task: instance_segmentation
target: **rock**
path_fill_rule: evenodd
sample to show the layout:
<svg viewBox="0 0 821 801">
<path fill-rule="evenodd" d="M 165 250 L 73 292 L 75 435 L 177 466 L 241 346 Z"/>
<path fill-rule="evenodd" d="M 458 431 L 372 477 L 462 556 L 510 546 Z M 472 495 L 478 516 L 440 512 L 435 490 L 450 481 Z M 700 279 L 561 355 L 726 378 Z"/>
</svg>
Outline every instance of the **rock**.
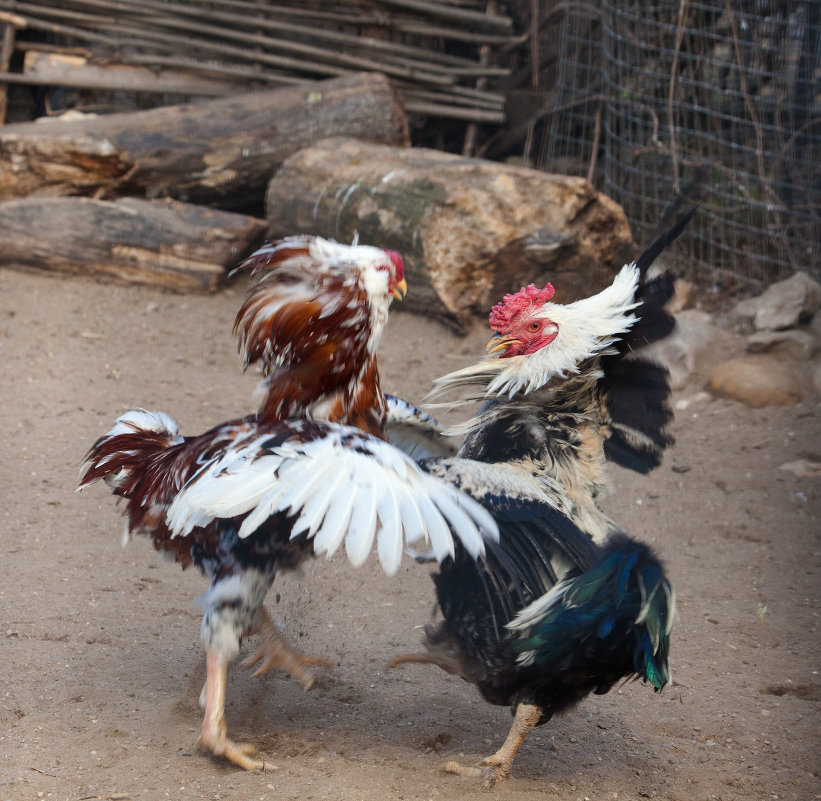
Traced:
<svg viewBox="0 0 821 801">
<path fill-rule="evenodd" d="M 638 355 L 654 359 L 665 365 L 670 372 L 672 389 L 678 390 L 683 388 L 694 371 L 702 365 L 708 353 L 714 353 L 717 349 L 717 344 L 727 339 L 728 335 L 717 327 L 708 313 L 697 310 L 686 310 L 679 313 L 676 317 L 677 324 L 670 336 L 641 350 Z"/>
<path fill-rule="evenodd" d="M 785 363 L 771 356 L 758 355 L 734 359 L 720 364 L 713 369 L 708 379 L 707 390 L 715 396 L 739 401 L 750 407 L 757 408 L 775 405 L 793 405 L 801 401 L 804 393 L 802 381 L 796 364 L 791 362 Z"/>
<path fill-rule="evenodd" d="M 821 341 L 821 313 L 816 313 L 809 322 L 806 328 L 807 332 L 814 336 L 817 340 Z"/>
<path fill-rule="evenodd" d="M 752 331 L 753 321 L 757 313 L 761 307 L 761 298 L 764 296 L 757 296 L 739 301 L 733 308 L 729 314 L 730 320 L 733 324 L 745 327 Z"/>
<path fill-rule="evenodd" d="M 795 329 L 780 331 L 759 331 L 751 335 L 747 341 L 747 352 L 752 353 L 768 353 L 788 359 L 805 361 L 811 357 L 816 350 L 818 344 L 815 338 L 807 332 Z"/>
<path fill-rule="evenodd" d="M 692 284 L 683 278 L 677 278 L 674 283 L 674 294 L 666 305 L 666 309 L 673 314 L 677 314 L 682 311 L 691 307 L 693 303 L 694 288 Z"/>
<path fill-rule="evenodd" d="M 800 321 L 807 321 L 821 306 L 821 285 L 804 272 L 797 272 L 790 278 L 773 284 L 761 295 L 741 301 L 733 309 L 730 314 L 731 322 L 742 328 L 748 328 L 752 324 L 756 330 L 779 330 L 793 327 Z"/>
<path fill-rule="evenodd" d="M 754 325 L 757 330 L 776 330 L 789 328 L 797 324 L 802 317 L 806 319 L 814 315 L 821 305 L 821 285 L 805 273 L 797 272 L 790 278 L 773 284 L 760 298 L 761 303 L 754 319 Z"/>
</svg>

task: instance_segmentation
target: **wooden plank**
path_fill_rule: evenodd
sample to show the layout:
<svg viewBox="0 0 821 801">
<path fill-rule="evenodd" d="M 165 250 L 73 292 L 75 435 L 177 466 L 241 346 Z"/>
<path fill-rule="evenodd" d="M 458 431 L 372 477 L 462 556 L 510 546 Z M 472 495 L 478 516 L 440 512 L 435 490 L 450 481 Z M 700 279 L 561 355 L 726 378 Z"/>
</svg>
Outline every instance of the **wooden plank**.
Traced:
<svg viewBox="0 0 821 801">
<path fill-rule="evenodd" d="M 62 86 L 91 89 L 155 93 L 172 93 L 190 95 L 219 96 L 237 90 L 242 85 L 238 82 L 219 80 L 200 76 L 194 73 L 170 69 L 156 69 L 112 63 L 103 65 L 91 63 L 88 58 L 78 55 L 72 55 L 29 51 L 25 53 L 23 75 L 34 83 L 55 86 Z"/>
<path fill-rule="evenodd" d="M 2 78 L 7 75 L 10 61 L 14 48 L 16 28 L 25 26 L 25 20 L 12 14 L 0 12 L 0 28 L 2 32 L 0 39 L 0 126 L 5 122 L 7 106 L 7 87 Z"/>
</svg>

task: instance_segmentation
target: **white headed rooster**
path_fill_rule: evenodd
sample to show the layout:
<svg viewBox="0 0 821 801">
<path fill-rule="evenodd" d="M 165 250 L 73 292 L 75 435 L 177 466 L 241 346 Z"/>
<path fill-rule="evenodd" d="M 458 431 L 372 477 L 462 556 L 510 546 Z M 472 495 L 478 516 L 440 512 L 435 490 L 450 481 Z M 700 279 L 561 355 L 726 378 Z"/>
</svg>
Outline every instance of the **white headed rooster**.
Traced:
<svg viewBox="0 0 821 801">
<path fill-rule="evenodd" d="M 485 536 L 498 534 L 495 524 L 481 506 L 448 483 L 424 473 L 410 458 L 384 441 L 385 403 L 379 384 L 375 354 L 392 298 L 405 293 L 403 262 L 398 253 L 365 246 L 346 246 L 314 237 L 292 237 L 257 251 L 239 267 L 263 275 L 250 289 L 234 325 L 247 364 L 259 362 L 266 377 L 262 383 L 262 401 L 258 414 L 219 425 L 199 436 L 183 437 L 167 414 L 139 409 L 127 412 L 91 447 L 82 470 L 81 488 L 101 478 L 126 502 L 127 532 L 149 535 L 157 549 L 171 553 L 184 567 L 193 564 L 212 582 L 201 601 L 204 611 L 201 632 L 207 655 L 206 682 L 201 700 L 205 708 L 200 742 L 206 749 L 248 769 L 266 766 L 250 745 L 232 742 L 227 736 L 224 709 L 227 664 L 237 656 L 243 636 L 256 631 L 264 636 L 262 646 L 248 661 L 260 674 L 280 666 L 310 688 L 314 678 L 308 666 L 325 662 L 291 650 L 266 614 L 262 603 L 278 570 L 294 566 L 312 551 L 329 557 L 343 544 L 352 564 L 362 564 L 376 540 L 380 562 L 389 574 L 397 570 L 405 543 L 427 539 L 440 559 L 455 553 L 454 535 L 469 554 L 483 553 Z"/>
<path fill-rule="evenodd" d="M 510 775 L 514 757 L 529 731 L 593 692 L 604 693 L 622 679 L 641 677 L 658 690 L 669 683 L 668 650 L 675 609 L 673 590 L 658 559 L 648 547 L 630 538 L 598 509 L 595 501 L 605 487 L 606 457 L 643 473 L 653 469 L 671 438 L 665 427 L 671 418 L 667 373 L 663 367 L 630 355 L 631 349 L 669 334 L 675 322 L 662 307 L 672 292 L 672 279 L 663 276 L 640 287 L 640 276 L 662 249 L 678 235 L 692 216 L 692 211 L 598 294 L 568 305 L 552 304 L 553 287 L 525 287 L 492 309 L 488 360 L 439 378 L 436 391 L 477 387 L 483 404 L 475 416 L 457 430 L 465 437 L 455 457 L 422 459 L 424 469 L 470 494 L 492 514 L 500 529 L 499 542 L 489 542 L 484 560 L 473 560 L 459 547 L 433 577 L 442 621 L 426 627 L 426 654 L 397 657 L 392 664 L 430 662 L 475 684 L 489 703 L 509 705 L 516 717 L 504 745 L 477 768 L 452 762 L 445 766 L 450 772 L 483 776 L 488 787 Z"/>
</svg>

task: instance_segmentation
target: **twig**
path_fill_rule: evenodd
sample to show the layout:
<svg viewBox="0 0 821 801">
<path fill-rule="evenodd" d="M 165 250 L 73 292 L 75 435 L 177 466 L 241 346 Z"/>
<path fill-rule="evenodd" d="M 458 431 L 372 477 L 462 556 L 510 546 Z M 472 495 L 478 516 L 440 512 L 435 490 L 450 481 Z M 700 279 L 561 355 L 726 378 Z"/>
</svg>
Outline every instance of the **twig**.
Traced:
<svg viewBox="0 0 821 801">
<path fill-rule="evenodd" d="M 478 123 L 474 122 L 470 122 L 466 130 L 462 151 L 462 155 L 470 157 L 474 154 L 478 132 Z M 489 60 L 490 52 L 490 47 L 486 44 L 482 44 L 480 48 L 479 61 L 482 66 L 486 66 Z M 486 77 L 479 77 L 476 82 L 476 90 L 482 90 L 486 87 L 487 81 Z M 494 0 L 488 0 L 486 7 L 486 14 L 492 14 L 495 12 L 495 4 Z"/>
<path fill-rule="evenodd" d="M 775 227 L 782 231 L 784 224 L 777 212 L 778 202 L 772 190 L 772 184 L 767 177 L 764 164 L 764 136 L 756 110 L 749 93 L 746 79 L 745 66 L 740 46 L 736 18 L 729 0 L 724 0 L 732 33 L 734 51 L 738 68 L 739 86 L 746 107 L 755 132 L 756 146 L 756 157 L 758 176 L 761 183 L 761 188 L 768 200 L 766 211 L 772 215 L 772 221 Z M 790 238 L 781 236 L 780 243 L 785 251 L 793 269 L 797 271 L 800 267 L 790 246 Z"/>
<path fill-rule="evenodd" d="M 30 769 L 40 774 L 54 778 L 58 777 L 55 775 L 39 769 L 33 766 L 29 766 L 29 770 Z"/>
<path fill-rule="evenodd" d="M 720 644 L 725 646 L 733 650 L 738 650 L 738 647 L 733 645 L 729 643 L 720 641 L 714 638 L 709 639 L 717 644 Z"/>
<path fill-rule="evenodd" d="M 541 59 L 540 54 L 540 4 L 539 0 L 531 0 L 531 17 L 530 34 L 531 56 L 531 84 L 534 89 L 539 88 L 539 76 Z"/>
<path fill-rule="evenodd" d="M 587 178 L 588 182 L 592 183 L 594 178 L 601 132 L 601 104 L 596 108 L 594 122 L 594 134 L 592 144 L 590 161 L 588 169 Z"/>
<path fill-rule="evenodd" d="M 684 22 L 688 0 L 680 0 L 676 30 L 676 36 L 672 62 L 670 70 L 670 77 L 668 95 L 668 122 L 670 145 L 670 150 L 669 154 L 672 160 L 673 179 L 674 191 L 676 195 L 681 194 L 679 169 L 675 130 L 674 98 L 679 57 L 684 31 Z"/>
<path fill-rule="evenodd" d="M 472 24 L 483 29 L 494 29 L 509 32 L 513 24 L 509 17 L 486 14 L 480 11 L 475 11 L 457 8 L 450 5 L 443 5 L 427 0 L 374 0 L 377 4 L 391 6 L 419 12 L 427 16 L 437 16 L 457 23 Z"/>
</svg>

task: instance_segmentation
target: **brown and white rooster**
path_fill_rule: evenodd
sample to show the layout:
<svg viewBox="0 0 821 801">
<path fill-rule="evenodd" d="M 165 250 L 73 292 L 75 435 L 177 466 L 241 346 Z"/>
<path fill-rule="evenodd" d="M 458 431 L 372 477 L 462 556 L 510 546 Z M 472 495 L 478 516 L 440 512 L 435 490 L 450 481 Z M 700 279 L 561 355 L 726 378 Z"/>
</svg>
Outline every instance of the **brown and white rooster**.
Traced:
<svg viewBox="0 0 821 801">
<path fill-rule="evenodd" d="M 389 574 L 397 570 L 405 543 L 426 539 L 441 559 L 455 552 L 454 534 L 466 551 L 478 556 L 484 549 L 484 538 L 499 533 L 483 508 L 449 484 L 426 474 L 411 459 L 384 441 L 385 401 L 380 389 L 375 354 L 393 296 L 401 297 L 406 289 L 401 255 L 367 246 L 346 246 L 314 237 L 292 237 L 257 251 L 239 267 L 263 275 L 250 289 L 234 324 L 247 364 L 259 363 L 265 375 L 258 414 L 224 423 L 196 437 L 183 437 L 169 415 L 138 409 L 127 412 L 91 447 L 82 470 L 81 488 L 102 478 L 126 502 L 127 534 L 150 535 L 157 549 L 171 553 L 183 567 L 194 564 L 212 583 L 200 601 L 204 609 L 201 633 L 207 656 L 207 676 L 201 700 L 205 708 L 200 743 L 210 751 L 248 769 L 266 766 L 250 745 L 232 742 L 227 736 L 224 711 L 227 666 L 238 654 L 243 636 L 256 631 L 264 636 L 260 649 L 248 661 L 260 674 L 280 666 L 309 688 L 314 681 L 309 666 L 325 662 L 291 650 L 266 614 L 262 603 L 278 570 L 292 567 L 311 552 L 330 556 L 343 544 L 352 564 L 362 564 L 376 540 L 380 562 Z"/>
</svg>

